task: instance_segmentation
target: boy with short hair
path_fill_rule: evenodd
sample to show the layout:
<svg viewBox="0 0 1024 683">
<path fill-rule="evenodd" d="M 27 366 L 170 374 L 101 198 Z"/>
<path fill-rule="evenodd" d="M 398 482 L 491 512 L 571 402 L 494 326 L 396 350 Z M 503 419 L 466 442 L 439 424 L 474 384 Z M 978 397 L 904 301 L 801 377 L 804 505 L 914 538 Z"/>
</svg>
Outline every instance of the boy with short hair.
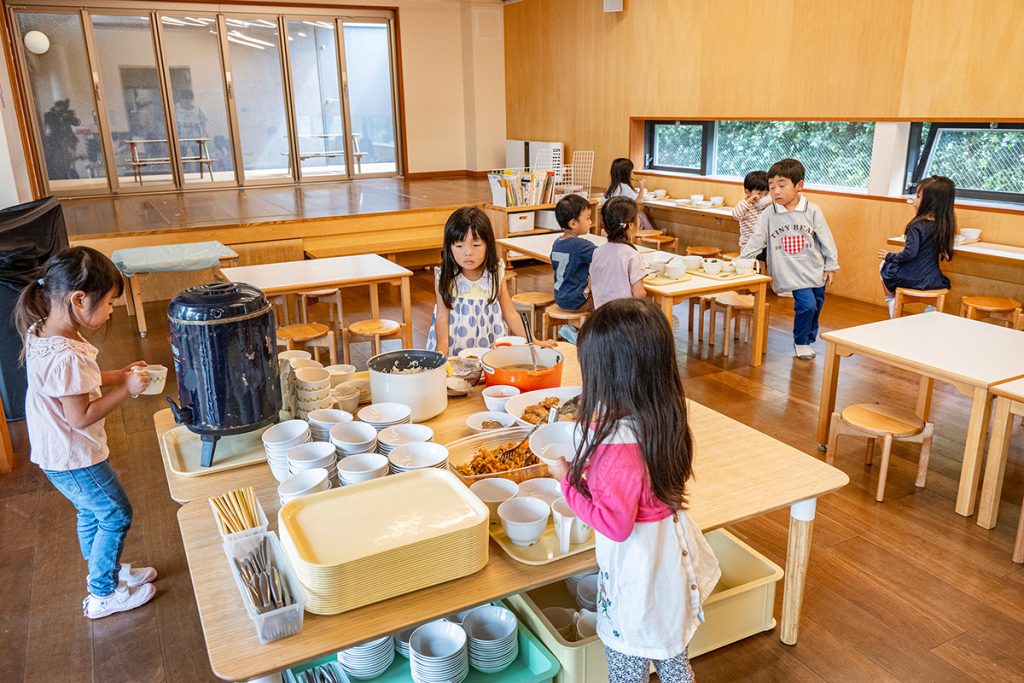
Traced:
<svg viewBox="0 0 1024 683">
<path fill-rule="evenodd" d="M 578 194 L 568 194 L 555 205 L 555 217 L 563 232 L 554 242 L 550 256 L 554 274 L 554 291 L 556 304 L 563 309 L 571 311 L 592 309 L 592 302 L 589 298 L 589 270 L 596 245 L 581 237 L 589 233 L 592 225 L 590 203 Z"/>
<path fill-rule="evenodd" d="M 758 170 L 747 173 L 743 181 L 745 194 L 745 198 L 737 203 L 732 210 L 732 214 L 739 224 L 739 247 L 741 251 L 752 235 L 759 217 L 766 208 L 772 204 L 771 199 L 768 195 L 768 173 Z"/>
<path fill-rule="evenodd" d="M 767 246 L 767 263 L 773 278 L 772 286 L 776 293 L 792 292 L 794 300 L 794 355 L 800 360 L 812 360 L 816 355 L 811 345 L 817 338 L 819 316 L 823 306 L 825 289 L 833 283 L 835 271 L 839 269 L 837 248 L 833 236 L 820 208 L 802 196 L 805 172 L 803 164 L 794 159 L 784 159 L 772 165 L 768 172 L 769 193 L 773 202 L 760 216 L 750 237 L 741 252 L 741 258 L 754 258 Z"/>
</svg>

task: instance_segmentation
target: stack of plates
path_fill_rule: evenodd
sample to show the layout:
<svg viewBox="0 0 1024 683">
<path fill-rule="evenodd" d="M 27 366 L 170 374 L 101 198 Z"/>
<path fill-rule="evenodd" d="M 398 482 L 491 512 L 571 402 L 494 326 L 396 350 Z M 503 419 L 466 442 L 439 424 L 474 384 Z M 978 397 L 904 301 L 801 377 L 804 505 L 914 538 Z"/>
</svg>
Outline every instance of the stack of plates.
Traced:
<svg viewBox="0 0 1024 683">
<path fill-rule="evenodd" d="M 340 486 L 348 486 L 368 481 L 386 476 L 389 471 L 389 463 L 385 456 L 375 453 L 363 453 L 345 457 L 337 463 L 337 475 Z"/>
<path fill-rule="evenodd" d="M 294 474 L 302 471 L 321 468 L 333 472 L 338 457 L 334 446 L 329 443 L 311 441 L 290 449 L 287 453 L 287 464 L 289 473 Z"/>
<path fill-rule="evenodd" d="M 344 458 L 350 455 L 374 451 L 377 445 L 377 430 L 368 424 L 361 422 L 345 422 L 336 424 L 330 429 L 329 436 L 330 441 L 335 447 L 339 458 Z"/>
<path fill-rule="evenodd" d="M 588 576 L 597 574 L 598 570 L 594 569 L 572 575 L 565 579 L 566 586 L 570 594 L 575 597 L 577 594 L 577 588 L 580 581 Z"/>
<path fill-rule="evenodd" d="M 395 448 L 406 444 L 431 442 L 433 438 L 433 430 L 425 425 L 409 424 L 402 424 L 385 428 L 379 432 L 377 451 L 386 456 Z"/>
<path fill-rule="evenodd" d="M 307 418 L 309 423 L 312 437 L 314 441 L 330 442 L 330 430 L 335 424 L 349 422 L 353 421 L 353 416 L 349 413 L 343 410 L 331 409 L 317 409 L 309 413 Z"/>
<path fill-rule="evenodd" d="M 398 474 L 415 470 L 431 468 L 448 469 L 448 449 L 440 444 L 430 443 L 409 443 L 394 448 L 387 456 L 392 474 Z"/>
<path fill-rule="evenodd" d="M 383 638 L 344 650 L 338 653 L 338 660 L 346 673 L 357 679 L 367 679 L 374 678 L 386 671 L 393 661 L 395 656 L 394 640 L 390 635 Z"/>
<path fill-rule="evenodd" d="M 581 609 L 596 611 L 597 607 L 598 583 L 599 577 L 596 573 L 580 580 L 577 586 L 576 597 L 577 603 Z"/>
<path fill-rule="evenodd" d="M 464 620 L 463 627 L 468 639 L 468 650 L 469 664 L 481 673 L 490 674 L 502 671 L 515 661 L 519 653 L 518 630 L 518 622 L 514 614 L 506 608 L 494 605 L 486 605 L 474 609 Z"/>
<path fill-rule="evenodd" d="M 469 673 L 469 664 L 466 632 L 460 626 L 441 620 L 428 623 L 416 629 L 410 640 L 410 668 L 412 679 L 417 683 L 461 683 Z"/>
<path fill-rule="evenodd" d="M 411 419 L 411 408 L 407 405 L 399 403 L 375 403 L 367 406 L 358 411 L 359 419 L 373 426 L 378 432 L 391 426 L 410 423 Z"/>
<path fill-rule="evenodd" d="M 273 426 L 263 433 L 262 438 L 268 461 L 274 476 L 280 482 L 284 481 L 290 476 L 287 457 L 289 450 L 310 441 L 311 436 L 308 424 L 304 421 L 295 419 L 282 422 Z"/>
<path fill-rule="evenodd" d="M 278 486 L 278 491 L 280 502 L 282 506 L 291 501 L 304 496 L 330 489 L 332 484 L 329 471 L 322 468 L 315 468 L 295 473 Z"/>
<path fill-rule="evenodd" d="M 407 659 L 410 657 L 410 646 L 409 642 L 413 633 L 419 626 L 415 626 L 409 627 L 393 634 L 396 653 Z"/>
</svg>

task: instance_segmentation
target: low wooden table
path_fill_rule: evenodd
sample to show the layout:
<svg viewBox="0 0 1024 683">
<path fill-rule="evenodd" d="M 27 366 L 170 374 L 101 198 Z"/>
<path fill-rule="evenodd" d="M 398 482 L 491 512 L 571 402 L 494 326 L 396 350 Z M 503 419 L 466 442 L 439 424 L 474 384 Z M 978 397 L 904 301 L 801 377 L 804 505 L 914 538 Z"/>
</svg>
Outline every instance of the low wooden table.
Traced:
<svg viewBox="0 0 1024 683">
<path fill-rule="evenodd" d="M 995 399 L 995 410 L 991 430 L 991 435 L 978 511 L 977 524 L 985 528 L 993 528 L 997 522 L 1010 438 L 1015 416 L 1024 416 L 1024 378 L 992 386 L 990 390 Z M 1024 513 L 1020 522 L 1024 526 Z"/>
<path fill-rule="evenodd" d="M 299 634 L 261 646 L 231 575 L 207 500 L 198 499 L 181 507 L 178 517 L 213 673 L 226 680 L 248 680 L 462 609 L 544 585 L 595 566 L 593 551 L 537 567 L 517 563 L 492 541 L 487 566 L 476 574 L 334 616 L 305 615 L 304 628 Z M 695 443 L 695 479 L 689 484 L 690 516 L 706 531 L 789 506 L 791 513 L 780 635 L 783 642 L 795 645 L 808 561 L 816 498 L 841 488 L 850 480 L 843 472 L 736 421 L 690 401 L 689 412 Z M 211 494 L 242 485 L 253 485 L 274 529 L 279 507 L 275 482 L 267 466 L 258 465 L 208 476 Z M 428 423 L 435 431 L 435 441 L 444 443 L 467 432 L 464 416 L 484 408 L 478 389 L 469 397 L 453 401 L 448 411 Z M 579 371 L 573 346 L 559 345 L 566 354 L 565 383 L 579 382 Z M 261 480 L 254 483 L 253 473 L 261 473 Z"/>
<path fill-rule="evenodd" d="M 407 269 L 376 254 L 363 254 L 322 259 L 286 262 L 221 269 L 220 275 L 227 280 L 247 283 L 257 287 L 269 296 L 278 295 L 292 296 L 307 291 L 368 285 L 371 289 L 371 305 L 372 317 L 377 318 L 376 286 L 382 284 L 396 284 L 400 286 L 403 318 L 402 323 L 403 348 L 412 348 L 412 327 L 410 279 L 413 273 Z"/>
<path fill-rule="evenodd" d="M 821 451 L 828 442 L 831 416 L 835 408 L 841 357 L 858 354 L 922 376 L 915 413 L 927 422 L 929 416 L 933 384 L 936 379 L 952 384 L 959 392 L 973 399 L 955 510 L 964 517 L 973 514 L 991 403 L 990 387 L 998 383 L 1024 376 L 1024 333 L 939 312 L 930 312 L 872 323 L 826 333 L 821 336 L 827 341 L 826 362 L 820 397 L 817 440 Z"/>
</svg>

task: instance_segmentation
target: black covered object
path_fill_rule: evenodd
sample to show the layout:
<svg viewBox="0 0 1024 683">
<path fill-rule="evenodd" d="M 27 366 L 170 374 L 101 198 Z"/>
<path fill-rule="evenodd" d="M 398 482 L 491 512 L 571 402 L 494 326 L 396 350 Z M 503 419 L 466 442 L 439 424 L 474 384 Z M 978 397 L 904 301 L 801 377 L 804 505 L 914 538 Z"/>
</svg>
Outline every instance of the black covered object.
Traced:
<svg viewBox="0 0 1024 683">
<path fill-rule="evenodd" d="M 46 198 L 0 210 L 0 394 L 8 420 L 25 419 L 26 370 L 19 363 L 22 341 L 13 324 L 12 314 L 20 293 L 32 279 L 38 277 L 37 271 L 50 257 L 68 246 L 68 238 L 61 205 L 55 197 Z"/>
<path fill-rule="evenodd" d="M 277 420 L 282 404 L 278 374 L 275 321 L 272 308 L 261 290 L 246 284 L 222 282 L 192 287 L 178 294 L 170 303 L 168 313 L 172 350 L 178 385 L 180 407 L 169 397 L 176 422 L 201 435 L 203 442 L 202 466 L 208 467 L 212 464 L 217 437 L 251 431 Z"/>
</svg>

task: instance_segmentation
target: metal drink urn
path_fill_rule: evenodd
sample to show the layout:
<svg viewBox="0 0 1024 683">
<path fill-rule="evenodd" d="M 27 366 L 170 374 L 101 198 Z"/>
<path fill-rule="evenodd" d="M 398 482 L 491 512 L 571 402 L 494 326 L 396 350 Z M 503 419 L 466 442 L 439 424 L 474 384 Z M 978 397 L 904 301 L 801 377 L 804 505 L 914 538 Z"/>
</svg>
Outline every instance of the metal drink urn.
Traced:
<svg viewBox="0 0 1024 683">
<path fill-rule="evenodd" d="M 192 287 L 181 292 L 170 302 L 168 312 L 171 345 L 178 382 L 180 406 L 168 397 L 175 421 L 202 437 L 202 467 L 212 466 L 218 437 L 252 431 L 277 420 L 282 403 L 279 384 L 275 318 L 272 308 L 262 291 L 248 284 L 220 282 Z"/>
</svg>

